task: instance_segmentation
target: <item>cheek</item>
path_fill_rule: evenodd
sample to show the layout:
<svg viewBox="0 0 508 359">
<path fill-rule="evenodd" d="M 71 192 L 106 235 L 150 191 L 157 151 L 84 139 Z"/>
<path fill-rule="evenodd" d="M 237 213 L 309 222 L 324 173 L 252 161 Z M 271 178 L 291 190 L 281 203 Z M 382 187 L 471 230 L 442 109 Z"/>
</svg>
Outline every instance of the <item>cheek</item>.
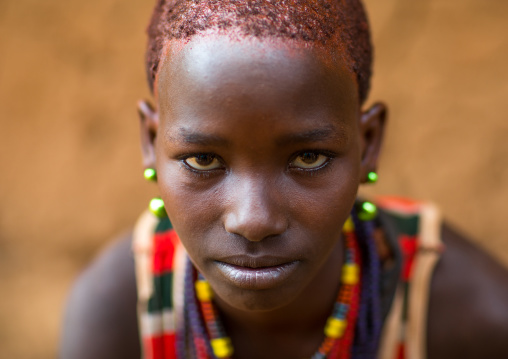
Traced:
<svg viewBox="0 0 508 359">
<path fill-rule="evenodd" d="M 316 185 L 309 189 L 309 186 L 295 186 L 289 195 L 292 215 L 296 222 L 303 224 L 308 231 L 314 232 L 313 237 L 320 236 L 326 238 L 337 239 L 342 230 L 342 225 L 348 217 L 355 201 L 358 189 L 360 165 L 358 161 L 350 159 L 341 159 L 334 166 L 331 172 L 318 181 L 316 181 Z M 329 241 L 323 240 L 326 244 Z"/>
<path fill-rule="evenodd" d="M 198 189 L 189 182 L 189 174 L 183 171 L 185 171 L 177 161 L 170 161 L 158 166 L 158 184 L 161 196 L 165 204 L 166 210 L 174 228 L 181 239 L 189 254 L 204 249 L 199 239 L 207 237 L 209 232 L 213 231 L 217 226 L 217 220 L 220 216 L 221 210 L 219 207 L 220 200 L 217 193 L 210 189 Z"/>
</svg>

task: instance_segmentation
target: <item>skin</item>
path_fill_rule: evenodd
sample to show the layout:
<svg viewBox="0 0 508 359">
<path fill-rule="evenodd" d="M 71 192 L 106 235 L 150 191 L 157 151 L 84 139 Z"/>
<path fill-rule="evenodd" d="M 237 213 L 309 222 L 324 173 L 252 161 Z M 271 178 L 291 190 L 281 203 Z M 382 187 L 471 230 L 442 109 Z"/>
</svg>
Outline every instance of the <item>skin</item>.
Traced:
<svg viewBox="0 0 508 359">
<path fill-rule="evenodd" d="M 262 348 L 270 347 L 276 358 L 293 358 L 298 355 L 311 356 L 323 339 L 323 328 L 338 291 L 343 250 L 341 238 L 342 227 L 352 208 L 360 181 L 368 170 L 375 168 L 380 141 L 374 136 L 364 137 L 368 128 L 382 128 L 382 108 L 361 119 L 355 79 L 342 60 L 327 65 L 321 58 L 320 50 L 301 44 L 270 40 L 247 39 L 240 42 L 218 34 L 194 38 L 182 48 L 176 44 L 171 47 L 157 78 L 159 117 L 148 126 L 155 140 L 148 143 L 158 175 L 158 183 L 167 212 L 191 259 L 213 288 L 227 328 L 237 344 L 244 338 L 258 338 Z M 274 284 L 233 283 L 221 273 L 220 263 L 242 264 L 248 262 L 255 266 L 292 263 L 291 272 L 283 282 Z M 238 357 L 258 358 L 263 355 L 246 344 L 235 345 Z M 291 329 L 281 334 L 282 327 Z"/>
<path fill-rule="evenodd" d="M 327 56 L 326 50 L 288 41 L 247 39 L 240 41 L 209 33 L 186 44 L 175 42 L 169 47 L 156 80 L 157 112 L 146 103 L 140 105 L 144 166 L 157 168 L 159 186 L 169 217 L 194 263 L 210 282 L 216 294 L 216 300 L 234 344 L 236 358 L 293 358 L 313 355 L 323 338 L 322 330 L 337 293 L 343 250 L 341 228 L 350 211 L 359 185 L 370 171 L 376 169 L 386 114 L 385 105 L 378 104 L 361 113 L 356 82 L 339 57 Z M 429 308 L 429 359 L 502 357 L 506 350 L 504 339 L 508 333 L 508 310 L 507 271 L 446 227 L 443 232 L 447 249 L 438 266 L 433 280 Z M 70 298 L 61 353 L 61 358 L 129 358 L 140 357 L 135 321 L 135 288 L 132 262 L 125 245 L 120 244 L 107 251 L 80 279 Z M 225 278 L 217 264 L 239 254 L 259 263 L 272 260 L 296 263 L 295 268 L 282 283 L 262 286 L 237 284 Z M 111 270 L 121 265 L 124 271 Z"/>
</svg>

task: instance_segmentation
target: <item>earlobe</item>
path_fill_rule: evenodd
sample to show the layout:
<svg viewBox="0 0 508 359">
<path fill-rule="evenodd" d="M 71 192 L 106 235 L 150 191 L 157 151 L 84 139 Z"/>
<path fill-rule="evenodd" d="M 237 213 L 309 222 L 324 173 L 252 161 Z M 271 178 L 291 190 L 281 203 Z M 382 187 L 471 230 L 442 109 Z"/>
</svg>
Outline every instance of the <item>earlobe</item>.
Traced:
<svg viewBox="0 0 508 359">
<path fill-rule="evenodd" d="M 140 120 L 140 134 L 142 154 L 143 164 L 144 168 L 155 168 L 155 142 L 159 121 L 158 113 L 149 102 L 145 100 L 138 101 L 137 107 Z"/>
<path fill-rule="evenodd" d="M 360 121 L 360 127 L 363 143 L 362 149 L 361 180 L 362 183 L 367 182 L 369 172 L 377 172 L 378 160 L 380 154 L 387 117 L 387 107 L 382 103 L 376 103 L 366 111 L 362 113 Z"/>
</svg>

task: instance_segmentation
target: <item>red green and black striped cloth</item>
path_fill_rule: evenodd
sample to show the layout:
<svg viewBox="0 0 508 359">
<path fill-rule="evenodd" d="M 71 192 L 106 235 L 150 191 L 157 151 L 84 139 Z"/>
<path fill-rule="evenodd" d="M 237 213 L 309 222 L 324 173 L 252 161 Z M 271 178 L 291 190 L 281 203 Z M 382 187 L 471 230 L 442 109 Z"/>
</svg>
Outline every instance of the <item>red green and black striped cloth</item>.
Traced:
<svg viewBox="0 0 508 359">
<path fill-rule="evenodd" d="M 153 235 L 153 249 L 151 261 L 151 268 L 153 277 L 153 292 L 146 304 L 146 312 L 142 313 L 138 313 L 140 318 L 140 330 L 144 359 L 171 359 L 176 358 L 175 341 L 176 343 L 176 322 L 173 298 L 174 266 L 175 250 L 179 243 L 178 237 L 169 220 L 166 216 L 158 222 Z"/>
</svg>

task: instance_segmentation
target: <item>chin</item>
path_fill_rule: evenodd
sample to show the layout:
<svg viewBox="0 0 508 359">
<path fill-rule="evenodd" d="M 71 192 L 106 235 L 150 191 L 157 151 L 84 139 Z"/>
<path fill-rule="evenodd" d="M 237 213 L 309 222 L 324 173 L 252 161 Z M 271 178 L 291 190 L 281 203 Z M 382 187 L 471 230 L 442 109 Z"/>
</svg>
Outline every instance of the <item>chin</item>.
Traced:
<svg viewBox="0 0 508 359">
<path fill-rule="evenodd" d="M 281 288 L 277 289 L 277 288 L 265 290 L 248 290 L 237 288 L 239 289 L 229 290 L 224 293 L 220 292 L 216 293 L 220 300 L 229 306 L 237 310 L 253 312 L 268 312 L 280 309 L 291 304 L 291 302 L 299 295 L 293 290 L 285 290 Z"/>
</svg>

